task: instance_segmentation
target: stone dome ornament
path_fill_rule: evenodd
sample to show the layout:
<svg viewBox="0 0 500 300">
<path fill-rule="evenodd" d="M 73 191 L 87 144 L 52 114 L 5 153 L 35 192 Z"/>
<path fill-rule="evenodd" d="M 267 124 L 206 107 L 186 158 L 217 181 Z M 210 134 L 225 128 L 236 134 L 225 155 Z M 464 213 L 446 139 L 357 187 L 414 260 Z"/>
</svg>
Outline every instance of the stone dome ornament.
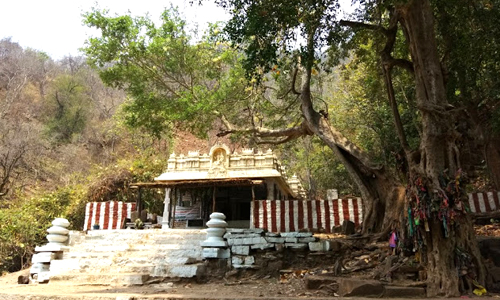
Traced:
<svg viewBox="0 0 500 300">
<path fill-rule="evenodd" d="M 223 237 L 226 231 L 226 227 L 229 225 L 224 221 L 226 217 L 223 213 L 215 212 L 210 215 L 210 220 L 206 224 L 208 228 L 206 229 L 207 235 L 207 239 L 201 243 L 201 247 L 227 247 L 228 245 L 226 241 L 224 241 Z"/>
<path fill-rule="evenodd" d="M 53 226 L 46 230 L 49 234 L 47 235 L 47 239 L 49 242 L 48 246 L 49 245 L 62 245 L 68 240 L 69 236 L 69 231 L 67 228 L 70 224 L 68 220 L 63 218 L 57 218 L 52 221 Z"/>
</svg>

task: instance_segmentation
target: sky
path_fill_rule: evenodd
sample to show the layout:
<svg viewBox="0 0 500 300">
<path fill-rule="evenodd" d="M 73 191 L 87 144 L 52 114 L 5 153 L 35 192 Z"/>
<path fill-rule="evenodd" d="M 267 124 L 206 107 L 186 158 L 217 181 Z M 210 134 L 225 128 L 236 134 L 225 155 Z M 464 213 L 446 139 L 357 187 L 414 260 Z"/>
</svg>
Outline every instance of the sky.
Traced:
<svg viewBox="0 0 500 300">
<path fill-rule="evenodd" d="M 226 21 L 229 17 L 222 8 L 218 8 L 208 0 L 202 7 L 189 5 L 189 0 L 138 0 L 132 1 L 126 0 L 21 0 L 4 0 L 1 5 L 0 14 L 0 39 L 11 38 L 12 42 L 17 42 L 24 48 L 28 47 L 45 52 L 52 58 L 57 60 L 69 55 L 74 56 L 80 55 L 78 48 L 82 47 L 88 37 L 96 35 L 95 31 L 82 25 L 81 13 L 90 11 L 93 6 L 102 9 L 109 9 L 111 14 L 124 14 L 130 11 L 132 15 L 143 16 L 148 13 L 153 21 L 157 21 L 165 7 L 170 7 L 170 3 L 178 7 L 181 13 L 189 23 L 198 23 L 201 29 L 209 22 Z"/>
<path fill-rule="evenodd" d="M 2 0 L 0 12 L 0 39 L 11 38 L 12 42 L 17 42 L 24 48 L 30 48 L 45 52 L 52 58 L 57 60 L 69 55 L 74 56 L 80 55 L 78 49 L 83 46 L 86 39 L 91 36 L 97 36 L 96 32 L 82 24 L 82 13 L 91 11 L 92 6 L 102 9 L 109 9 L 111 14 L 126 14 L 129 10 L 132 15 L 141 16 L 148 14 L 153 21 L 159 20 L 160 15 L 165 7 L 170 7 L 170 3 L 177 7 L 189 24 L 197 23 L 200 29 L 204 28 L 208 22 L 225 21 L 229 19 L 229 15 L 210 1 L 204 1 L 204 6 L 190 5 L 188 0 L 65 0 Z M 350 0 L 341 0 L 341 2 L 350 2 Z"/>
</svg>

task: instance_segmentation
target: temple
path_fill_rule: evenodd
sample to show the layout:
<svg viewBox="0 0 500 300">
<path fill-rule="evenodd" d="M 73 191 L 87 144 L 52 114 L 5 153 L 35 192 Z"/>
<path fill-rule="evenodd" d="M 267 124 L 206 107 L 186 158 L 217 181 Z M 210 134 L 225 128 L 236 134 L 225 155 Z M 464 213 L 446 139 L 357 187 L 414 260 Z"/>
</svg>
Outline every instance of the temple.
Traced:
<svg viewBox="0 0 500 300">
<path fill-rule="evenodd" d="M 167 169 L 164 173 L 155 178 L 155 183 L 166 188 L 165 207 L 162 224 L 165 229 L 172 225 L 174 215 L 176 220 L 186 220 L 187 225 L 207 222 L 209 214 L 215 211 L 224 213 L 231 227 L 251 227 L 252 201 L 261 200 L 291 200 L 304 198 L 304 192 L 296 176 L 288 178 L 284 168 L 270 149 L 264 152 L 251 149 L 244 149 L 239 153 L 232 153 L 226 145 L 217 144 L 210 149 L 210 154 L 201 154 L 197 151 L 190 151 L 187 156 L 172 154 L 169 159 Z"/>
</svg>

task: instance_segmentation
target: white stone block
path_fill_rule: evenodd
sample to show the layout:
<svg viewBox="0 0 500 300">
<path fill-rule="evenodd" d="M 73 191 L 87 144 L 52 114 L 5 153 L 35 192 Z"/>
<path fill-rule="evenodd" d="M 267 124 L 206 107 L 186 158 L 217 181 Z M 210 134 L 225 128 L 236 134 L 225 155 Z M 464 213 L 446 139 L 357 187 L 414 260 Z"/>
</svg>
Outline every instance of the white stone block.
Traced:
<svg viewBox="0 0 500 300">
<path fill-rule="evenodd" d="M 308 244 L 302 243 L 285 243 L 285 247 L 298 250 L 302 250 L 307 248 L 308 246 Z"/>
<path fill-rule="evenodd" d="M 229 249 L 217 248 L 203 248 L 203 254 L 202 252 L 203 258 L 217 258 L 222 259 L 229 258 L 231 254 L 230 253 Z"/>
<path fill-rule="evenodd" d="M 33 255 L 32 258 L 32 263 L 49 263 L 55 258 L 55 254 L 51 252 L 41 252 L 43 253 L 38 253 Z"/>
<path fill-rule="evenodd" d="M 285 243 L 285 238 L 283 237 L 266 237 L 267 242 L 272 243 Z"/>
<path fill-rule="evenodd" d="M 259 249 L 263 250 L 266 249 L 274 248 L 274 244 L 270 243 L 267 243 L 263 244 L 255 244 L 251 246 L 251 249 Z"/>
<path fill-rule="evenodd" d="M 287 238 L 287 237 L 291 238 L 295 238 L 299 236 L 297 235 L 300 233 L 296 232 L 282 232 L 280 235 L 283 237 Z"/>
<path fill-rule="evenodd" d="M 245 258 L 245 256 L 232 256 L 231 261 L 233 266 L 236 265 L 240 265 L 244 264 Z"/>
<path fill-rule="evenodd" d="M 266 235 L 264 236 L 269 237 L 278 237 L 281 235 L 278 233 L 268 232 L 264 234 Z"/>
<path fill-rule="evenodd" d="M 39 246 L 35 247 L 35 251 L 38 252 L 53 252 L 64 251 L 68 251 L 69 249 L 69 247 L 58 244 L 50 244 L 50 243 L 48 244 L 43 246 Z"/>
<path fill-rule="evenodd" d="M 255 237 L 253 238 L 252 239 L 252 243 L 250 244 L 262 244 L 267 243 L 266 239 L 263 237 Z"/>
<path fill-rule="evenodd" d="M 228 242 L 224 241 L 211 241 L 205 240 L 207 241 L 200 242 L 201 247 L 226 247 L 228 246 Z"/>
<path fill-rule="evenodd" d="M 250 250 L 250 246 L 246 246 L 242 245 L 240 246 L 232 246 L 231 249 L 232 254 L 237 255 L 249 255 Z"/>
<path fill-rule="evenodd" d="M 294 237 L 286 237 L 285 239 L 285 243 L 296 243 L 298 242 L 298 238 Z"/>
<path fill-rule="evenodd" d="M 321 242 L 310 242 L 308 243 L 309 249 L 310 251 L 314 252 L 318 252 L 325 251 L 324 248 L 324 244 Z"/>
<path fill-rule="evenodd" d="M 332 242 L 328 240 L 324 240 L 323 242 L 322 240 L 323 246 L 324 251 L 331 251 L 332 249 Z"/>
<path fill-rule="evenodd" d="M 313 233 L 311 232 L 298 232 L 297 235 L 298 238 L 311 237 L 313 236 Z"/>
<path fill-rule="evenodd" d="M 34 263 L 30 269 L 30 273 L 34 273 L 49 272 L 50 266 L 50 264 L 44 263 Z"/>
<path fill-rule="evenodd" d="M 50 272 L 46 271 L 41 272 L 37 273 L 37 277 L 36 281 L 40 283 L 45 283 L 49 281 L 50 279 Z"/>
<path fill-rule="evenodd" d="M 298 238 L 298 242 L 300 243 L 304 243 L 315 242 L 317 239 L 314 237 L 305 237 L 301 238 Z"/>
<path fill-rule="evenodd" d="M 244 259 L 244 265 L 253 265 L 255 263 L 255 259 L 254 256 L 246 256 Z"/>
<path fill-rule="evenodd" d="M 233 266 L 232 267 L 236 269 L 257 269 L 258 267 L 254 265 L 249 265 L 237 264 L 233 264 Z"/>
</svg>

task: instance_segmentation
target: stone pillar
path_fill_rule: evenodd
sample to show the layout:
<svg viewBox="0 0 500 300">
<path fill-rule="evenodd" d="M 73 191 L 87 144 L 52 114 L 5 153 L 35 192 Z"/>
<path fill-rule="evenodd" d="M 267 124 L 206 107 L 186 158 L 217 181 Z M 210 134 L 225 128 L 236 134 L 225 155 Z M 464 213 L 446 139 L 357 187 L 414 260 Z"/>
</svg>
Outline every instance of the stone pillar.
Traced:
<svg viewBox="0 0 500 300">
<path fill-rule="evenodd" d="M 208 228 L 206 229 L 207 235 L 207 239 L 201 243 L 201 247 L 203 247 L 203 258 L 230 258 L 230 250 L 227 248 L 228 244 L 223 237 L 226 231 L 228 224 L 224 221 L 226 217 L 223 213 L 215 212 L 210 215 L 210 220 L 206 224 Z"/>
<path fill-rule="evenodd" d="M 62 259 L 62 253 L 69 238 L 69 230 L 66 228 L 70 225 L 68 220 L 63 218 L 56 218 L 52 223 L 53 226 L 48 229 L 47 239 L 49 243 L 43 246 L 34 248 L 37 253 L 33 255 L 32 260 L 33 265 L 30 270 L 30 279 L 35 282 L 42 283 L 48 282 L 50 278 L 50 264 L 53 259 Z"/>
<path fill-rule="evenodd" d="M 268 180 L 266 183 L 267 187 L 267 199 L 265 200 L 276 200 L 274 196 L 275 192 L 274 188 L 275 184 L 276 183 L 272 180 Z"/>
<path fill-rule="evenodd" d="M 170 222 L 169 214 L 169 210 L 171 199 L 170 201 L 170 196 L 171 188 L 165 188 L 165 193 L 164 208 L 162 222 L 162 229 L 168 229 L 169 227 L 169 220 Z"/>
</svg>

